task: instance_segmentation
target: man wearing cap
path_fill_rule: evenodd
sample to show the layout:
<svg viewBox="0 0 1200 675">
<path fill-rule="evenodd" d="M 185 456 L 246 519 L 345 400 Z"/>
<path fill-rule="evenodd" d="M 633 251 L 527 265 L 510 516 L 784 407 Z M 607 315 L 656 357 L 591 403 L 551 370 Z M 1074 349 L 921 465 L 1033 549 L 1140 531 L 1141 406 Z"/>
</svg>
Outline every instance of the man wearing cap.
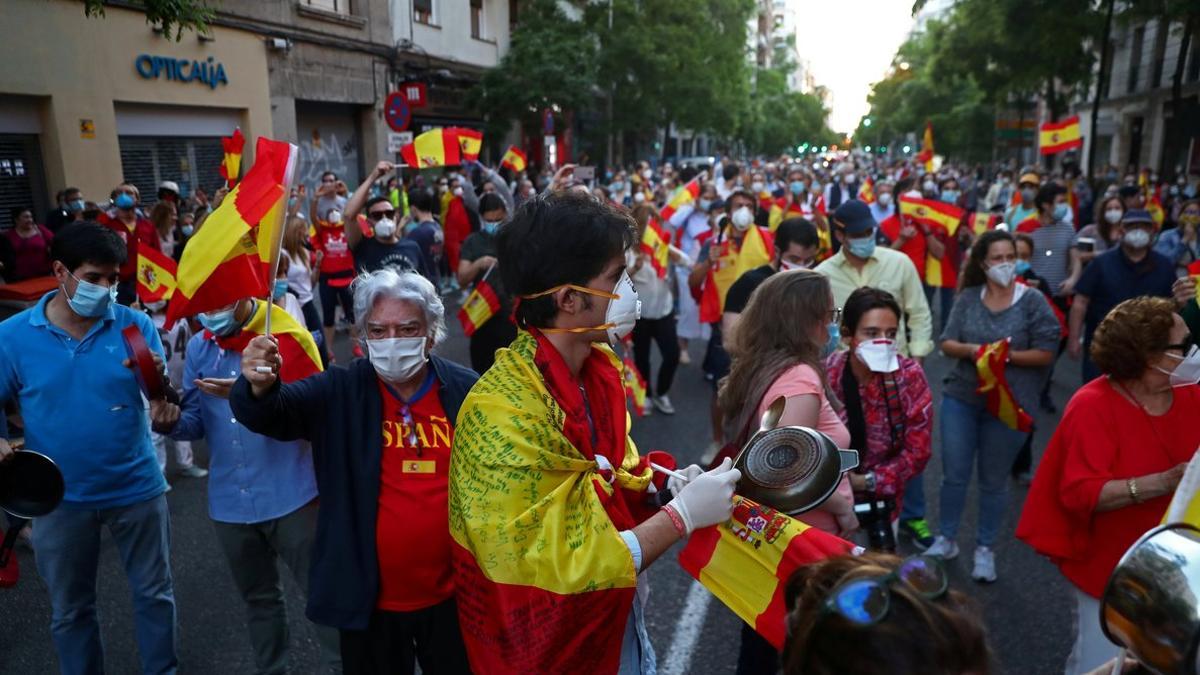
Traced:
<svg viewBox="0 0 1200 675">
<path fill-rule="evenodd" d="M 876 245 L 877 223 L 871 215 L 869 207 L 861 200 L 853 199 L 843 203 L 833 214 L 835 236 L 841 244 L 840 251 L 816 267 L 816 271 L 827 276 L 830 280 L 836 306 L 841 307 L 853 291 L 862 287 L 872 287 L 888 291 L 901 303 L 906 330 L 899 331 L 897 341 L 900 353 L 920 360 L 933 350 L 931 314 L 917 271 L 909 257 L 900 251 Z"/>
<path fill-rule="evenodd" d="M 1075 288 L 1076 295 L 1070 312 L 1068 350 L 1073 359 L 1083 357 L 1083 382 L 1088 382 L 1101 374 L 1088 357 L 1092 336 L 1100 321 L 1118 304 L 1125 300 L 1141 296 L 1174 297 L 1181 306 L 1194 297 L 1193 281 L 1187 277 L 1176 280 L 1173 261 L 1150 249 L 1157 229 L 1148 210 L 1134 208 L 1125 212 L 1121 222 L 1124 232 L 1120 245 L 1098 256 L 1085 268 Z"/>
<path fill-rule="evenodd" d="M 177 182 L 166 180 L 160 183 L 157 192 L 157 199 L 160 201 L 165 201 L 179 205 L 181 194 Z"/>
<path fill-rule="evenodd" d="M 1118 189 L 1118 195 L 1122 203 L 1123 208 L 1127 211 L 1137 209 L 1142 209 L 1145 207 L 1143 190 L 1135 185 L 1124 185 Z"/>
<path fill-rule="evenodd" d="M 1035 203 L 1038 191 L 1041 185 L 1041 180 L 1037 173 L 1028 172 L 1020 176 L 1019 183 L 1019 191 L 1021 202 L 1009 208 L 1005 213 L 1004 221 L 1012 231 L 1025 220 L 1036 217 L 1038 213 Z"/>
<path fill-rule="evenodd" d="M 100 214 L 96 221 L 117 233 L 126 244 L 127 256 L 120 269 L 117 302 L 123 305 L 131 305 L 136 296 L 136 277 L 139 246 L 146 246 L 161 252 L 161 246 L 156 227 L 138 212 L 139 195 L 137 188 L 130 183 L 123 183 L 114 188 L 111 194 L 113 210 Z"/>
</svg>

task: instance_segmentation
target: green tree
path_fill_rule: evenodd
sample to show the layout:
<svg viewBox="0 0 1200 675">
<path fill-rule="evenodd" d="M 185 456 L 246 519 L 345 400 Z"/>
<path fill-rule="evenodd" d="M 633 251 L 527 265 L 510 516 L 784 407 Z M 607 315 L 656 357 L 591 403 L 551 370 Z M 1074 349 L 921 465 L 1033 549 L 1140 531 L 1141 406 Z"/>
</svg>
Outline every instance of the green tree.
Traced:
<svg viewBox="0 0 1200 675">
<path fill-rule="evenodd" d="M 807 142 L 825 146 L 837 142 L 837 135 L 827 126 L 829 111 L 819 94 L 791 91 L 788 87 L 788 77 L 797 66 L 789 57 L 790 50 L 781 46 L 775 50 L 771 67 L 757 70 L 752 92 L 739 121 L 736 137 L 743 142 L 751 153 L 770 155 L 794 151 L 797 146 Z"/>
<path fill-rule="evenodd" d="M 206 5 L 204 0 L 136 0 L 127 4 L 141 8 L 145 14 L 147 23 L 161 27 L 165 36 L 172 36 L 177 41 L 181 39 L 184 32 L 189 30 L 201 33 L 206 33 L 215 11 Z M 105 16 L 104 0 L 83 0 L 85 17 Z"/>
</svg>

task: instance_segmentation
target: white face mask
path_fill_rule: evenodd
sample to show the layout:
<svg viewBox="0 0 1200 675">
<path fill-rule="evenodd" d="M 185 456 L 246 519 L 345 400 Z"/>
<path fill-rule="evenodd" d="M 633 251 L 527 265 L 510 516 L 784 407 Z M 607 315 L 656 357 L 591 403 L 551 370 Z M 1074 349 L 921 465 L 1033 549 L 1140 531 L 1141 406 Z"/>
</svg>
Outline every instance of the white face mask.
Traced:
<svg viewBox="0 0 1200 675">
<path fill-rule="evenodd" d="M 751 186 L 752 191 L 756 194 L 761 193 L 764 189 L 764 184 L 760 181 L 754 181 Z"/>
<path fill-rule="evenodd" d="M 754 219 L 753 215 L 748 207 L 743 206 L 734 211 L 731 216 L 732 224 L 740 231 L 745 231 L 753 223 Z"/>
<path fill-rule="evenodd" d="M 1124 243 L 1136 250 L 1144 249 L 1150 245 L 1151 237 L 1150 233 L 1146 230 L 1141 228 L 1134 228 L 1126 231 L 1123 236 Z"/>
<path fill-rule="evenodd" d="M 616 345 L 633 331 L 635 322 L 640 318 L 641 304 L 638 294 L 627 272 L 623 272 L 613 291 L 619 298 L 610 300 L 605 317 L 610 344 Z"/>
<path fill-rule="evenodd" d="M 794 263 L 782 258 L 780 261 L 780 267 L 781 271 L 790 271 L 804 269 L 809 269 L 809 265 L 801 263 Z"/>
<path fill-rule="evenodd" d="M 1016 264 L 1012 262 L 1006 262 L 993 265 L 987 269 L 986 274 L 990 280 L 999 285 L 1006 288 L 1012 284 L 1015 278 Z"/>
<path fill-rule="evenodd" d="M 423 337 L 367 339 L 367 343 L 370 362 L 381 379 L 390 383 L 400 383 L 408 381 L 417 374 L 428 359 L 424 349 L 428 338 Z"/>
<path fill-rule="evenodd" d="M 396 230 L 396 223 L 392 220 L 388 218 L 383 218 L 374 225 L 374 231 L 376 236 L 384 238 L 389 238 L 395 234 Z"/>
<path fill-rule="evenodd" d="M 876 339 L 859 343 L 855 349 L 855 353 L 861 362 L 865 364 L 872 372 L 883 373 L 895 372 L 899 369 L 898 354 L 898 349 L 894 340 L 886 339 Z"/>
<path fill-rule="evenodd" d="M 634 203 L 640 203 L 644 202 L 645 198 L 645 194 L 639 191 L 633 194 L 633 199 Z"/>
<path fill-rule="evenodd" d="M 463 193 L 463 188 L 461 187 L 455 187 L 452 192 L 454 196 L 461 196 Z"/>
<path fill-rule="evenodd" d="M 1104 216 L 1107 222 L 1114 225 L 1119 223 L 1123 215 L 1123 211 L 1119 209 L 1111 209 L 1105 211 Z"/>
<path fill-rule="evenodd" d="M 644 180 L 649 181 L 652 179 L 653 174 L 651 170 L 648 169 L 643 171 L 642 176 Z"/>
<path fill-rule="evenodd" d="M 877 200 L 881 206 L 886 207 L 890 205 L 892 200 L 892 193 L 882 193 L 878 195 Z"/>
<path fill-rule="evenodd" d="M 1193 385 L 1200 383 L 1200 347 L 1193 345 L 1185 357 L 1178 357 L 1170 353 L 1166 355 L 1181 362 L 1170 372 L 1155 365 L 1156 370 L 1169 375 L 1169 384 L 1173 387 L 1179 387 Z"/>
<path fill-rule="evenodd" d="M 335 209 L 328 212 L 328 222 L 336 224 L 342 222 L 343 218 L 342 213 Z"/>
</svg>

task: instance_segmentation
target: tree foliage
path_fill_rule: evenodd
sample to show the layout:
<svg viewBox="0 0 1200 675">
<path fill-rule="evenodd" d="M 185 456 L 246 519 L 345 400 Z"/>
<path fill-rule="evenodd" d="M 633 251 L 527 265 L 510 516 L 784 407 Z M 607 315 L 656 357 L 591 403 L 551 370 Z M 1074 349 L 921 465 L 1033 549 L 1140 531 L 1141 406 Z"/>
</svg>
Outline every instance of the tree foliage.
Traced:
<svg viewBox="0 0 1200 675">
<path fill-rule="evenodd" d="M 206 33 L 215 11 L 206 5 L 205 0 L 136 0 L 128 4 L 139 6 L 145 14 L 147 23 L 161 28 L 164 36 L 170 37 L 177 41 L 181 39 L 184 33 L 189 30 L 201 33 Z M 83 0 L 84 12 L 86 17 L 105 16 L 104 0 Z"/>
<path fill-rule="evenodd" d="M 788 87 L 788 76 L 796 66 L 789 56 L 789 51 L 782 47 L 775 50 L 771 68 L 757 70 L 752 95 L 744 107 L 737 134 L 751 153 L 772 155 L 792 151 L 802 143 L 823 145 L 836 143 L 837 136 L 827 125 L 829 112 L 819 94 L 791 91 Z"/>
</svg>

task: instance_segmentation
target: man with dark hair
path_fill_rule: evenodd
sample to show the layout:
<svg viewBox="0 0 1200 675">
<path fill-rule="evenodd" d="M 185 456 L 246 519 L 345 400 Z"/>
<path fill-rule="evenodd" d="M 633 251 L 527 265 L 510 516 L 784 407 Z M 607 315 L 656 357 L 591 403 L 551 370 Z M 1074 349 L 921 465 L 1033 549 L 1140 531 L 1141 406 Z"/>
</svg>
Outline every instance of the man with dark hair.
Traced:
<svg viewBox="0 0 1200 675">
<path fill-rule="evenodd" d="M 471 368 L 482 374 L 493 364 L 496 350 L 509 345 L 517 335 L 517 330 L 511 319 L 511 298 L 505 290 L 497 264 L 497 234 L 503 224 L 508 220 L 509 212 L 505 200 L 498 193 L 486 193 L 478 200 L 478 208 L 481 220 L 479 230 L 469 235 L 463 243 L 456 275 L 460 286 L 464 289 L 475 286 L 485 279 L 499 302 L 499 307 L 486 322 L 476 327 L 470 336 L 470 348 Z"/>
<path fill-rule="evenodd" d="M 436 198 L 432 191 L 426 188 L 418 188 L 409 192 L 410 221 L 406 229 L 405 238 L 417 244 L 420 250 L 421 257 L 418 271 L 436 286 L 439 284 L 438 261 L 444 241 L 443 231 L 433 216 L 439 210 Z"/>
<path fill-rule="evenodd" d="M 372 186 L 396 167 L 390 162 L 381 160 L 358 188 L 345 205 L 343 224 L 347 243 L 353 253 L 357 274 L 368 273 L 387 268 L 400 272 L 418 270 L 422 260 L 420 247 L 414 242 L 400 237 L 396 208 L 387 196 L 368 197 Z M 359 214 L 365 211 L 365 218 Z M 372 236 L 367 236 L 368 230 Z"/>
<path fill-rule="evenodd" d="M 626 269 L 625 253 L 635 242 L 633 220 L 623 212 L 587 196 L 559 192 L 524 204 L 497 237 L 504 286 L 522 299 L 516 313 L 522 330 L 510 347 L 497 352 L 495 363 L 471 390 L 459 412 L 450 469 L 450 528 L 454 543 L 455 588 L 467 651 L 474 672 L 583 672 L 653 673 L 655 660 L 637 595 L 638 573 L 693 530 L 730 518 L 732 489 L 740 473 L 727 461 L 707 474 L 694 465 L 683 471 L 688 480 L 669 484 L 675 498 L 659 510 L 647 497 L 668 484 L 651 470 L 650 461 L 673 468 L 673 459 L 664 452 L 641 457 L 629 436 L 621 362 L 609 346 L 630 334 L 641 307 Z M 580 647 L 579 636 L 586 635 L 589 647 Z"/>
<path fill-rule="evenodd" d="M 67 187 L 57 195 L 57 207 L 47 215 L 45 224 L 52 232 L 56 232 L 65 225 L 75 220 L 77 215 L 83 211 L 84 205 L 80 190 L 75 187 Z"/>
<path fill-rule="evenodd" d="M 347 198 L 338 194 L 339 184 L 336 174 L 331 171 L 326 171 L 321 174 L 320 184 L 314 191 L 314 199 L 310 204 L 310 221 L 315 224 L 319 222 L 341 223 L 340 213 L 345 210 Z"/>
<path fill-rule="evenodd" d="M 117 234 L 93 221 L 68 225 L 57 234 L 51 248 L 53 272 L 60 286 L 28 309 L 0 323 L 0 405 L 16 400 L 22 408 L 26 445 L 53 458 L 63 473 L 66 494 L 60 508 L 38 519 L 33 534 L 37 568 L 48 589 L 52 607 L 51 631 L 61 670 L 66 673 L 102 672 L 104 660 L 96 608 L 96 580 L 102 526 L 107 528 L 120 554 L 133 598 L 135 627 L 143 673 L 174 673 L 176 668 L 176 614 L 169 558 L 170 524 L 165 493 L 167 486 L 155 458 L 143 396 L 135 375 L 128 369 L 122 329 L 135 325 L 161 367 L 163 350 L 157 330 L 147 315 L 114 302 L 127 247 Z M 150 401 L 150 418 L 156 428 L 178 420 L 179 408 L 163 400 Z M 0 415 L 0 463 L 12 456 L 5 419 Z"/>
</svg>

